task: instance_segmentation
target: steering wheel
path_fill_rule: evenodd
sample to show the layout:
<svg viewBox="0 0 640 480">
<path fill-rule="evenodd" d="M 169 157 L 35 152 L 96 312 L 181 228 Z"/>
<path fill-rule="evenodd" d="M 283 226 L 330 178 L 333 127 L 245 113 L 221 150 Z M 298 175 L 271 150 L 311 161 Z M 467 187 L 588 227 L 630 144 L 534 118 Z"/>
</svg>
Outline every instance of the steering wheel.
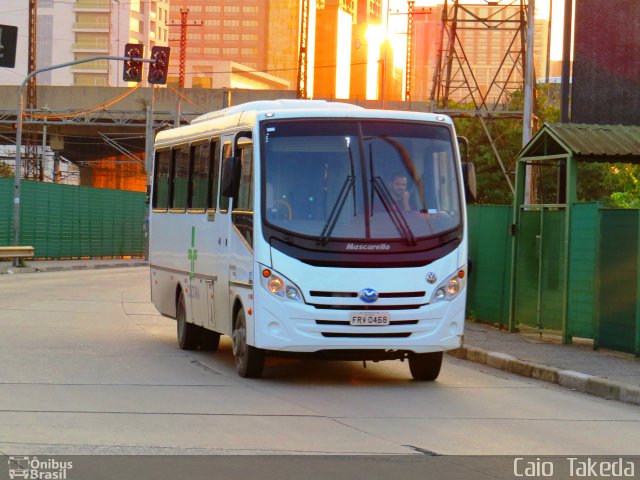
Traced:
<svg viewBox="0 0 640 480">
<path fill-rule="evenodd" d="M 291 220 L 293 216 L 291 204 L 287 200 L 281 199 L 277 199 L 273 204 L 270 209 L 274 217 L 278 219 Z"/>
</svg>

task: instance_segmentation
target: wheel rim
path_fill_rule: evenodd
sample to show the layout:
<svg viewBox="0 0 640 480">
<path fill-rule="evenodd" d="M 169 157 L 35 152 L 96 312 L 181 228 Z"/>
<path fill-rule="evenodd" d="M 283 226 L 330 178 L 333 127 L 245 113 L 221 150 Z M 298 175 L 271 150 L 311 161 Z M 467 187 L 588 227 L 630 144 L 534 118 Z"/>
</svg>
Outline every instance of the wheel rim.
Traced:
<svg viewBox="0 0 640 480">
<path fill-rule="evenodd" d="M 239 319 L 239 323 L 233 333 L 232 337 L 233 341 L 233 345 L 232 349 L 237 365 L 242 366 L 245 362 L 247 353 L 246 334 L 246 326 L 244 322 Z"/>
<path fill-rule="evenodd" d="M 186 326 L 184 310 L 179 302 L 177 317 L 177 321 L 178 337 L 181 341 L 184 337 Z"/>
</svg>

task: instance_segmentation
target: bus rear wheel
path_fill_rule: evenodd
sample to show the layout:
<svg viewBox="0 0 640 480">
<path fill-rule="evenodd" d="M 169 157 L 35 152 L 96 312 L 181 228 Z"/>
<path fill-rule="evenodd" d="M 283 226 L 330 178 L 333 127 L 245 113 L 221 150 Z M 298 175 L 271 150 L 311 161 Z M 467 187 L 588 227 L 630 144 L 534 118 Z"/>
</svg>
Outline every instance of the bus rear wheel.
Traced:
<svg viewBox="0 0 640 480">
<path fill-rule="evenodd" d="M 410 355 L 408 359 L 411 374 L 415 380 L 426 381 L 432 381 L 436 380 L 440 372 L 443 358 L 443 352 L 429 352 L 431 353 L 414 354 Z"/>
<path fill-rule="evenodd" d="M 200 340 L 199 335 L 201 334 L 199 327 L 187 321 L 187 317 L 183 291 L 181 291 L 176 308 L 177 332 L 178 344 L 181 350 L 192 350 L 197 349 Z"/>
<path fill-rule="evenodd" d="M 247 331 L 245 314 L 242 308 L 237 312 L 232 338 L 234 359 L 237 372 L 242 378 L 258 378 L 261 376 L 265 362 L 265 352 L 262 350 L 247 344 Z"/>
</svg>

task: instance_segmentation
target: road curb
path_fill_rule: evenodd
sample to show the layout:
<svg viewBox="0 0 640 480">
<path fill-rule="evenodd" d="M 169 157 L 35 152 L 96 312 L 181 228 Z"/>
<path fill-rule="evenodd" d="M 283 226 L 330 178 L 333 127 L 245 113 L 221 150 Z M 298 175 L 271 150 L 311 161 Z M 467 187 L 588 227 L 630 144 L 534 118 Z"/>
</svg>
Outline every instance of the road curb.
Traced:
<svg viewBox="0 0 640 480">
<path fill-rule="evenodd" d="M 0 266 L 0 274 L 6 274 L 10 275 L 14 274 L 41 273 L 67 271 L 75 271 L 101 269 L 121 268 L 140 267 L 149 267 L 148 261 L 142 260 L 133 260 L 128 262 L 110 263 L 82 264 L 62 265 L 58 264 L 54 265 L 48 265 L 44 262 L 34 262 L 25 267 Z"/>
<path fill-rule="evenodd" d="M 549 366 L 521 360 L 511 355 L 499 352 L 487 351 L 478 347 L 470 346 L 464 346 L 447 352 L 451 356 L 481 364 L 522 376 L 560 385 L 567 388 L 607 399 L 611 399 L 633 404 L 640 405 L 640 387 L 622 384 L 600 377 L 570 370 L 563 370 Z"/>
<path fill-rule="evenodd" d="M 135 262 L 107 264 L 81 265 L 59 266 L 40 266 L 34 267 L 36 272 L 47 272 L 68 271 L 91 270 L 119 268 L 144 267 L 150 265 L 145 261 L 137 261 Z"/>
</svg>

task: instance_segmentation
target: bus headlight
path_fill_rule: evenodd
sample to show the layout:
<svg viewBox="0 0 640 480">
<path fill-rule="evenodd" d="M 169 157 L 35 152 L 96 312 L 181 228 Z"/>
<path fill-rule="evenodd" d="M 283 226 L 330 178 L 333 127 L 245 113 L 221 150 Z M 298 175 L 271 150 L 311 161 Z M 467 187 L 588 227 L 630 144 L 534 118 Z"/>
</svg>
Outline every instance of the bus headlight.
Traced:
<svg viewBox="0 0 640 480">
<path fill-rule="evenodd" d="M 260 280 L 261 278 L 261 285 L 269 292 L 273 295 L 282 299 L 300 302 L 304 302 L 302 294 L 297 286 L 292 282 L 282 275 L 266 267 L 262 266 Z"/>
<path fill-rule="evenodd" d="M 463 289 L 466 283 L 465 269 L 461 269 L 449 277 L 436 288 L 432 296 L 430 303 L 433 303 L 441 301 L 449 301 L 455 298 Z"/>
</svg>

